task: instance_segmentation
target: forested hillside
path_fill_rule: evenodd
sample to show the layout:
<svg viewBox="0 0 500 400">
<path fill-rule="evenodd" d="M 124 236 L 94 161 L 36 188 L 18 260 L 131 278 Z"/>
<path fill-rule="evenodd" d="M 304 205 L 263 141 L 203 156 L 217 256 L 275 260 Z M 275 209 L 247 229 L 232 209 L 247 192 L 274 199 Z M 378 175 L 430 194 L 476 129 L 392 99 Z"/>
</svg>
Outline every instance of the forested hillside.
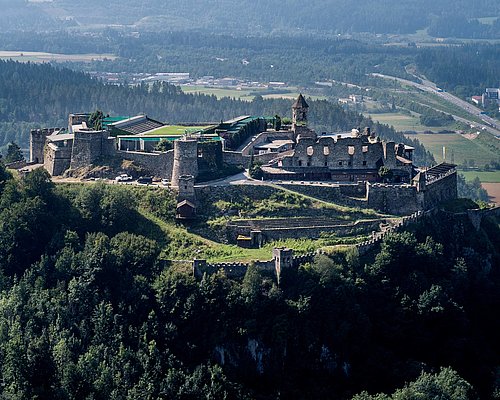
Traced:
<svg viewBox="0 0 500 400">
<path fill-rule="evenodd" d="M 471 18 L 486 17 L 499 17 L 500 7 L 496 0 L 481 0 L 473 2 L 462 0 L 443 0 L 439 1 L 425 0 L 361 0 L 357 1 L 341 0 L 333 0 L 326 2 L 319 0 L 310 0 L 306 5 L 303 1 L 295 0 L 280 1 L 276 0 L 237 1 L 233 0 L 215 0 L 208 3 L 194 0 L 176 1 L 145 0 L 140 2 L 111 0 L 107 2 L 100 0 L 82 2 L 74 0 L 56 0 L 37 4 L 38 14 L 53 20 L 55 25 L 63 23 L 84 26 L 117 24 L 132 25 L 137 29 L 154 30 L 209 30 L 229 33 L 258 34 L 282 33 L 321 32 L 349 33 L 354 32 L 389 33 L 411 33 L 432 25 L 436 35 L 442 36 L 443 32 L 450 36 L 479 37 L 498 37 L 498 32 L 493 29 L 487 30 L 479 22 L 471 23 Z M 18 28 L 42 30 L 39 18 L 32 13 L 35 4 L 22 1 L 8 0 L 9 6 L 13 3 L 22 13 L 16 25 L 12 19 L 1 20 L 3 30 Z"/>
<path fill-rule="evenodd" d="M 219 100 L 214 96 L 185 94 L 177 87 L 166 84 L 144 85 L 136 87 L 105 85 L 80 72 L 55 68 L 49 65 L 24 64 L 0 60 L 0 146 L 5 146 L 8 142 L 14 140 L 26 148 L 29 140 L 29 128 L 37 126 L 66 126 L 68 114 L 72 112 L 89 112 L 99 109 L 112 115 L 134 115 L 145 113 L 153 118 L 170 123 L 187 122 L 217 122 L 230 119 L 241 115 L 279 115 L 291 117 L 291 102 L 287 100 L 265 100 L 258 96 L 251 102 L 247 102 L 228 98 Z M 318 131 L 327 131 L 350 130 L 359 127 L 370 126 L 383 137 L 415 146 L 417 161 L 425 164 L 433 162 L 432 156 L 415 140 L 408 139 L 387 126 L 374 123 L 357 113 L 344 111 L 339 105 L 324 101 L 311 101 L 310 121 Z"/>
<path fill-rule="evenodd" d="M 167 265 L 161 261 L 160 248 L 173 238 L 158 236 L 157 220 L 149 216 L 160 199 L 169 208 L 175 204 L 169 192 L 101 184 L 54 187 L 47 174 L 40 169 L 15 182 L 0 165 L 0 375 L 3 398 L 104 399 L 174 398 L 179 399 L 258 399 L 299 398 L 349 399 L 361 391 L 395 393 L 393 399 L 434 398 L 456 400 L 493 398 L 499 394 L 498 365 L 499 355 L 500 249 L 498 221 L 486 218 L 477 232 L 466 218 L 443 213 L 424 220 L 410 232 L 389 235 L 376 253 L 361 259 L 355 252 L 318 256 L 313 263 L 296 271 L 284 271 L 279 287 L 272 276 L 264 276 L 251 266 L 242 281 L 233 281 L 220 274 L 195 281 L 190 268 L 177 264 Z M 375 398 L 363 392 L 355 400 Z M 172 213 L 158 216 L 171 223 Z"/>
</svg>

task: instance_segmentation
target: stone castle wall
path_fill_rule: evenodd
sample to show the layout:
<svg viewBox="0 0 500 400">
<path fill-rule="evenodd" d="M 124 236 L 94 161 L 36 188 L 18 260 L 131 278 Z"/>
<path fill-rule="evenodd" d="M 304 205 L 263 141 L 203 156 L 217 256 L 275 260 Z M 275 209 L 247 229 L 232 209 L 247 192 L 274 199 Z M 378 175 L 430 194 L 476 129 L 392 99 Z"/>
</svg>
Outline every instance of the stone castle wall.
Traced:
<svg viewBox="0 0 500 400">
<path fill-rule="evenodd" d="M 160 153 L 128 152 L 130 151 L 119 151 L 115 154 L 122 159 L 133 161 L 150 172 L 153 176 L 168 179 L 172 178 L 174 151 L 170 149 L 169 151 Z"/>
<path fill-rule="evenodd" d="M 76 131 L 74 135 L 71 160 L 71 169 L 75 169 L 85 167 L 94 163 L 109 151 L 107 142 L 108 134 L 104 131 Z"/>
<path fill-rule="evenodd" d="M 238 166 L 240 165 L 244 166 L 246 169 L 248 162 L 247 158 L 243 156 L 244 155 L 240 152 L 230 151 L 224 151 L 223 154 L 223 160 L 225 164 Z"/>
<path fill-rule="evenodd" d="M 446 201 L 458 198 L 457 187 L 457 174 L 454 169 L 447 174 L 437 179 L 426 184 L 426 188 L 424 194 L 424 209 L 430 209 L 445 201 Z"/>
<path fill-rule="evenodd" d="M 44 163 L 44 149 L 46 142 L 46 137 L 52 134 L 56 131 L 61 130 L 58 128 L 49 128 L 45 129 L 34 129 L 30 131 L 30 161 L 36 163 Z"/>
<path fill-rule="evenodd" d="M 374 232 L 372 239 L 358 244 L 356 246 L 359 254 L 363 255 L 380 245 L 380 244 L 388 235 L 393 233 L 402 231 L 403 229 L 411 224 L 418 222 L 422 217 L 431 213 L 433 211 L 421 212 L 423 211 L 418 211 L 410 215 L 404 217 L 395 225 L 390 227 L 382 232 Z"/>
<path fill-rule="evenodd" d="M 72 151 L 72 142 L 70 141 L 66 143 L 62 142 L 57 144 L 53 143 L 48 143 L 45 147 L 43 159 L 44 163 L 44 168 L 53 176 L 57 176 L 61 175 L 70 167 Z"/>
<path fill-rule="evenodd" d="M 322 185 L 294 184 L 288 184 L 283 182 L 279 182 L 278 185 L 290 190 L 325 201 L 332 202 L 345 206 L 356 207 L 366 207 L 367 204 L 365 199 L 366 193 L 366 186 L 365 182 L 359 182 L 355 184 L 333 184 L 325 183 Z"/>
<path fill-rule="evenodd" d="M 372 208 L 386 213 L 398 215 L 405 215 L 413 213 L 422 209 L 419 201 L 416 187 L 408 184 L 391 184 L 377 183 L 375 184 L 367 183 L 367 204 L 368 208 Z"/>
<path fill-rule="evenodd" d="M 240 235 L 249 236 L 252 230 L 256 230 L 261 231 L 264 239 L 268 241 L 287 239 L 298 239 L 306 237 L 312 239 L 318 239 L 324 235 L 333 234 L 337 236 L 350 236 L 369 233 L 379 230 L 380 220 L 367 220 L 351 222 L 347 221 L 316 218 L 310 218 L 288 219 L 265 220 L 254 220 L 232 221 L 227 225 L 228 239 L 233 242 L 236 242 L 236 238 Z"/>
<path fill-rule="evenodd" d="M 207 263 L 206 260 L 194 260 L 192 265 L 193 267 L 193 274 L 197 279 L 201 279 L 204 274 L 211 275 L 215 274 L 220 271 L 223 271 L 228 278 L 234 279 L 243 278 L 246 273 L 250 263 Z M 313 252 L 301 255 L 293 255 L 293 251 L 287 250 L 287 254 L 291 254 L 291 263 L 282 263 L 274 258 L 271 260 L 261 261 L 257 260 L 252 262 L 258 271 L 265 274 L 274 274 L 279 282 L 279 277 L 283 270 L 287 268 L 294 268 L 296 269 L 305 264 L 313 262 L 318 252 Z"/>
</svg>

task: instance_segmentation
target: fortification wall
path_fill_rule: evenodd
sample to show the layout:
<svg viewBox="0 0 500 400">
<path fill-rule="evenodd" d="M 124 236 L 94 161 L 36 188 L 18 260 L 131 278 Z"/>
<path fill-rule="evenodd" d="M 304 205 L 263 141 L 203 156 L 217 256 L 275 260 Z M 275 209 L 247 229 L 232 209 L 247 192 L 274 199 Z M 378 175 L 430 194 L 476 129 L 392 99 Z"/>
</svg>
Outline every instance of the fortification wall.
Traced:
<svg viewBox="0 0 500 400">
<path fill-rule="evenodd" d="M 243 156 L 241 152 L 229 151 L 223 151 L 223 159 L 224 163 L 237 166 L 242 165 L 242 166 L 247 167 L 248 162 L 247 158 Z"/>
<path fill-rule="evenodd" d="M 424 212 L 418 211 L 410 215 L 403 217 L 398 223 L 388 228 L 381 232 L 374 232 L 371 239 L 367 241 L 357 244 L 356 247 L 360 255 L 363 255 L 380 245 L 381 242 L 390 234 L 404 230 L 408 226 L 419 221 L 423 216 L 428 215 L 431 211 Z"/>
<path fill-rule="evenodd" d="M 457 187 L 457 174 L 454 170 L 446 175 L 436 180 L 426 184 L 426 189 L 424 193 L 424 205 L 425 209 L 430 209 L 435 207 L 442 202 L 458 198 Z"/>
<path fill-rule="evenodd" d="M 353 207 L 366 207 L 367 203 L 364 199 L 366 195 L 366 184 L 363 182 L 359 182 L 355 184 L 331 184 L 325 183 L 322 185 L 294 184 L 278 183 L 278 185 L 290 190 L 325 201 L 332 202 L 342 205 Z"/>
<path fill-rule="evenodd" d="M 172 179 L 173 159 L 174 157 L 173 150 L 168 150 L 170 151 L 159 153 L 152 153 L 134 152 L 118 151 L 117 155 L 123 159 L 132 161 L 146 169 L 154 176 L 168 179 Z"/>
<path fill-rule="evenodd" d="M 47 129 L 34 129 L 30 131 L 30 161 L 36 163 L 44 163 L 44 149 L 46 141 L 46 137 L 58 130 L 61 130 L 58 128 L 49 128 Z"/>
<path fill-rule="evenodd" d="M 234 279 L 243 278 L 246 273 L 250 263 L 207 263 L 206 260 L 194 260 L 192 264 L 193 268 L 193 274 L 197 279 L 201 279 L 204 274 L 212 275 L 222 270 L 228 278 Z M 273 258 L 272 260 L 261 261 L 257 260 L 252 262 L 258 271 L 265 274 L 274 274 L 279 282 L 279 275 L 289 266 Z M 296 269 L 303 265 L 314 261 L 314 259 L 318 253 L 313 252 L 301 255 L 292 255 L 292 258 L 290 267 Z M 292 254 L 294 253 L 288 249 L 288 253 Z"/>
<path fill-rule="evenodd" d="M 314 224 L 308 225 L 307 219 L 302 226 L 294 220 L 280 219 L 278 226 L 259 226 L 258 220 L 255 227 L 240 225 L 236 222 L 227 225 L 227 230 L 229 235 L 229 239 L 235 242 L 238 235 L 242 235 L 249 236 L 251 231 L 254 229 L 260 230 L 265 240 L 269 241 L 285 239 L 299 239 L 304 238 L 317 239 L 326 234 L 334 234 L 338 236 L 353 236 L 379 230 L 380 220 L 371 220 L 358 221 L 351 223 L 346 223 L 341 221 L 328 223 L 329 222 L 322 223 L 317 220 Z"/>
<path fill-rule="evenodd" d="M 72 148 L 71 144 L 58 146 L 53 143 L 50 143 L 45 146 L 43 161 L 44 159 L 44 169 L 48 171 L 50 175 L 55 176 L 59 176 L 63 174 L 70 166 L 72 152 Z"/>
<path fill-rule="evenodd" d="M 418 199 L 416 187 L 408 184 L 399 185 L 378 183 L 374 184 L 367 183 L 367 204 L 369 208 L 372 208 L 386 213 L 398 215 L 405 215 L 413 213 L 421 209 Z"/>
<path fill-rule="evenodd" d="M 211 197 L 220 198 L 226 198 L 229 196 L 233 196 L 237 198 L 241 196 L 246 196 L 258 200 L 266 199 L 278 190 L 278 189 L 269 186 L 261 185 L 240 185 L 222 186 L 213 185 L 209 186 L 195 186 L 196 197 L 202 201 Z"/>
<path fill-rule="evenodd" d="M 104 131 L 78 131 L 74 133 L 73 146 L 71 160 L 71 168 L 74 169 L 88 166 L 94 163 L 105 154 L 102 148 L 106 149 L 108 147 L 102 143 L 107 141 L 108 134 Z"/>
</svg>

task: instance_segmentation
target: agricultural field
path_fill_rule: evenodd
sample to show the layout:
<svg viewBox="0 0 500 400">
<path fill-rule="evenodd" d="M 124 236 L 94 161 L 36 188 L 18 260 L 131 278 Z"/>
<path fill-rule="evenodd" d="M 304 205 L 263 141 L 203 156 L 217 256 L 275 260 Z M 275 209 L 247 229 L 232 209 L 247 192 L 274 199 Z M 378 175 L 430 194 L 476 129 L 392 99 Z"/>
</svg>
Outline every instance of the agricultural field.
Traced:
<svg viewBox="0 0 500 400">
<path fill-rule="evenodd" d="M 472 170 L 472 171 L 468 170 L 470 171 L 460 171 L 460 172 L 466 179 L 466 180 L 470 181 L 478 177 L 481 182 L 484 183 L 500 183 L 500 171 L 476 171 Z"/>
<path fill-rule="evenodd" d="M 264 99 L 280 98 L 294 100 L 298 97 L 300 90 L 295 87 L 289 87 L 283 88 L 281 92 L 269 93 L 268 89 L 260 88 L 240 88 L 224 87 L 224 88 L 195 85 L 181 85 L 181 89 L 186 93 L 196 93 L 208 95 L 214 95 L 219 99 L 226 97 L 239 99 L 245 101 L 252 101 L 256 94 L 261 94 Z M 306 90 L 302 93 L 313 100 L 326 99 L 324 96 L 320 96 L 308 95 Z"/>
<path fill-rule="evenodd" d="M 485 138 L 468 139 L 463 135 L 452 133 L 448 134 L 407 134 L 406 136 L 410 138 L 417 139 L 433 154 L 437 162 L 443 162 L 443 146 L 446 147 L 446 161 L 453 162 L 461 166 L 467 160 L 469 163 L 472 159 L 476 167 L 481 167 L 494 161 L 498 160 L 500 154 L 495 149 L 497 139 L 487 133 L 481 133 Z M 491 142 L 491 146 L 486 145 Z"/>
<path fill-rule="evenodd" d="M 50 62 L 87 62 L 107 60 L 115 60 L 117 57 L 111 54 L 62 54 L 39 52 L 9 51 L 0 51 L 0 59 L 17 61 L 20 62 L 33 62 L 37 63 Z"/>
<path fill-rule="evenodd" d="M 194 85 L 182 85 L 181 88 L 185 93 L 196 93 L 210 95 L 215 95 L 219 99 L 226 97 L 234 98 L 249 101 L 250 101 L 255 97 L 249 93 L 252 93 L 258 91 L 258 89 L 243 89 L 239 90 L 235 88 L 219 88 L 202 86 Z"/>
<path fill-rule="evenodd" d="M 487 191 L 491 201 L 497 204 L 498 205 L 500 205 L 500 183 L 496 182 L 497 183 L 482 183 L 483 188 Z"/>
<path fill-rule="evenodd" d="M 419 115 L 415 113 L 409 115 L 401 113 L 365 113 L 366 116 L 369 116 L 375 121 L 392 126 L 399 131 L 431 131 L 436 132 L 444 130 L 449 130 L 456 129 L 456 125 L 454 123 L 446 126 L 441 126 L 437 127 L 421 125 Z"/>
</svg>

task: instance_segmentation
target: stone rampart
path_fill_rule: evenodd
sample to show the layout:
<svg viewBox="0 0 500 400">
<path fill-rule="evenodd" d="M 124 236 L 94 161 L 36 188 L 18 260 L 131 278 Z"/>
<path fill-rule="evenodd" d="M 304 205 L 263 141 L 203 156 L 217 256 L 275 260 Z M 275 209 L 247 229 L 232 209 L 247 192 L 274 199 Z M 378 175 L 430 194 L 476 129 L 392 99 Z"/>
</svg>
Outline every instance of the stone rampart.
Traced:
<svg viewBox="0 0 500 400">
<path fill-rule="evenodd" d="M 233 279 L 244 278 L 250 263 L 209 263 L 205 260 L 199 260 L 195 259 L 192 263 L 193 270 L 193 274 L 197 279 L 201 279 L 205 274 L 212 275 L 222 270 L 227 277 Z M 293 255 L 293 251 L 287 249 L 283 249 L 288 253 L 292 255 L 291 263 L 289 264 L 284 260 L 283 264 L 280 259 L 274 258 L 271 260 L 261 261 L 257 260 L 252 262 L 258 271 L 265 274 L 274 274 L 279 283 L 279 277 L 284 270 L 290 265 L 291 267 L 296 269 L 307 263 L 311 263 L 319 252 L 312 252 L 301 255 Z"/>
<path fill-rule="evenodd" d="M 293 191 L 312 197 L 322 200 L 352 207 L 366 207 L 367 205 L 364 198 L 366 195 L 366 186 L 364 182 L 360 182 L 355 184 L 333 184 L 329 183 L 317 184 L 309 184 L 304 181 L 304 184 L 294 183 L 292 184 L 284 182 L 273 182 L 287 189 Z"/>
<path fill-rule="evenodd" d="M 173 162 L 173 149 L 166 152 L 149 153 L 139 152 L 118 151 L 117 154 L 120 158 L 127 160 L 133 161 L 147 170 L 154 176 L 169 179 L 171 179 Z"/>
<path fill-rule="evenodd" d="M 367 183 L 367 207 L 391 214 L 400 215 L 404 215 L 413 213 L 421 209 L 418 199 L 416 187 L 408 184 L 391 184 L 377 183 L 375 184 Z"/>
<path fill-rule="evenodd" d="M 455 170 L 452 170 L 447 173 L 430 181 L 426 182 L 426 186 L 424 194 L 424 209 L 430 209 L 436 207 L 440 203 L 446 201 L 455 199 L 458 197 L 457 188 L 457 174 Z"/>
<path fill-rule="evenodd" d="M 208 186 L 195 186 L 196 197 L 201 200 L 211 198 L 222 198 L 226 199 L 230 197 L 237 198 L 241 196 L 246 196 L 258 200 L 266 199 L 278 190 L 278 189 L 265 185 L 233 185 L 229 186 L 225 185 L 212 185 Z"/>
<path fill-rule="evenodd" d="M 244 157 L 241 152 L 229 151 L 223 151 L 223 161 L 225 164 L 238 166 L 243 165 L 241 166 L 247 167 L 248 162 L 249 158 Z"/>
<path fill-rule="evenodd" d="M 74 134 L 71 159 L 71 169 L 86 167 L 93 164 L 102 157 L 104 153 L 103 148 L 107 148 L 104 142 L 106 142 L 109 134 L 105 131 L 94 131 L 91 130 L 87 131 L 76 131 Z"/>
<path fill-rule="evenodd" d="M 418 222 L 424 215 L 428 215 L 431 211 L 424 212 L 422 211 L 418 211 L 410 215 L 402 217 L 395 225 L 389 227 L 381 232 L 373 232 L 371 239 L 361 243 L 357 244 L 356 247 L 360 255 L 362 255 L 373 249 L 377 246 L 390 234 L 395 232 L 399 232 L 411 224 Z"/>
<path fill-rule="evenodd" d="M 59 176 L 63 174 L 70 166 L 71 159 L 72 153 L 72 148 L 71 143 L 58 142 L 58 144 L 54 143 L 49 143 L 45 146 L 44 151 L 44 158 L 43 156 L 45 170 L 48 171 L 51 176 Z"/>
<path fill-rule="evenodd" d="M 46 137 L 52 134 L 57 131 L 61 131 L 61 128 L 47 128 L 43 129 L 34 129 L 30 131 L 30 161 L 36 163 L 44 163 L 44 149 L 46 141 Z"/>
<path fill-rule="evenodd" d="M 256 229 L 262 232 L 263 238 L 268 241 L 286 239 L 295 239 L 306 238 L 317 239 L 326 234 L 333 234 L 339 236 L 351 236 L 371 232 L 379 229 L 380 220 L 367 220 L 351 222 L 347 221 L 322 219 L 324 221 L 305 218 L 301 219 L 280 219 L 266 220 L 234 221 L 228 224 L 229 239 L 234 242 L 239 235 L 249 236 L 251 231 Z"/>
</svg>

